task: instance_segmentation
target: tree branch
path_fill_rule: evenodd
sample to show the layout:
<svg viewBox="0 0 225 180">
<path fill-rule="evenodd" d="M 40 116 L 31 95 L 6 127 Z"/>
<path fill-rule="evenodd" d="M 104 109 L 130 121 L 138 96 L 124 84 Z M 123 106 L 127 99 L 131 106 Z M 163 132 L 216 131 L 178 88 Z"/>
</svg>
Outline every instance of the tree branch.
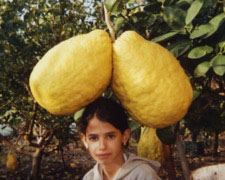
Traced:
<svg viewBox="0 0 225 180">
<path fill-rule="evenodd" d="M 2 109 L 13 101 L 13 100 L 14 99 L 10 100 L 6 103 L 1 106 L 0 109 L 1 110 Z"/>
<path fill-rule="evenodd" d="M 31 123 L 30 121 L 28 132 L 28 136 L 31 136 L 32 130 L 33 130 L 34 122 L 36 115 L 37 108 L 37 104 L 38 103 L 34 102 L 33 109 L 33 114 L 31 118 Z"/>
<path fill-rule="evenodd" d="M 110 36 L 112 40 L 113 43 L 115 40 L 115 32 L 114 32 L 110 18 L 110 15 L 107 10 L 105 5 L 103 4 L 102 4 L 104 7 L 104 11 L 105 21 L 107 26 L 109 30 Z"/>
<path fill-rule="evenodd" d="M 22 148 L 18 146 L 13 144 L 10 142 L 0 134 L 0 141 L 2 141 L 5 145 L 21 154 L 26 155 L 32 157 L 33 155 L 33 153 L 25 150 L 25 149 Z"/>
<path fill-rule="evenodd" d="M 33 114 L 30 119 L 29 127 L 27 132 L 28 138 L 29 142 L 30 141 L 31 135 L 33 130 L 35 118 L 36 118 L 37 107 L 37 103 L 34 97 L 33 96 L 31 91 L 28 85 L 24 83 L 24 85 L 29 94 L 32 98 L 34 102 L 33 107 Z"/>
<path fill-rule="evenodd" d="M 179 158 L 180 158 L 181 167 L 182 167 L 184 178 L 186 180 L 190 180 L 190 170 L 188 164 L 188 162 L 186 158 L 183 145 L 181 139 L 180 135 L 179 130 L 177 130 L 176 135 L 176 144 Z"/>
<path fill-rule="evenodd" d="M 41 142 L 41 149 L 44 149 L 51 141 L 53 137 L 54 133 L 54 129 L 50 129 L 52 130 L 48 131 L 48 133 L 47 133 L 45 138 L 42 138 L 46 141 Z"/>
</svg>

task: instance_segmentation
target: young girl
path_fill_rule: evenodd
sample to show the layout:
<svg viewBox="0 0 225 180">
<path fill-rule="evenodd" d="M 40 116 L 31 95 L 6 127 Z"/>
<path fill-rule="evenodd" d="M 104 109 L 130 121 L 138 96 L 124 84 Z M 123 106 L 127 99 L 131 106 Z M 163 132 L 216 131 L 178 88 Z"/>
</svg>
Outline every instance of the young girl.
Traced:
<svg viewBox="0 0 225 180">
<path fill-rule="evenodd" d="M 89 151 L 90 154 L 97 162 L 93 169 L 86 173 L 82 180 L 160 180 L 156 173 L 160 166 L 160 163 L 155 161 L 149 160 L 143 158 L 139 158 L 132 154 L 127 154 L 123 153 L 123 149 L 128 143 L 130 132 L 128 122 L 128 118 L 123 108 L 117 103 L 111 100 L 106 98 L 100 97 L 95 101 L 87 106 L 84 111 L 82 116 L 79 122 L 79 129 L 83 143 Z"/>
</svg>

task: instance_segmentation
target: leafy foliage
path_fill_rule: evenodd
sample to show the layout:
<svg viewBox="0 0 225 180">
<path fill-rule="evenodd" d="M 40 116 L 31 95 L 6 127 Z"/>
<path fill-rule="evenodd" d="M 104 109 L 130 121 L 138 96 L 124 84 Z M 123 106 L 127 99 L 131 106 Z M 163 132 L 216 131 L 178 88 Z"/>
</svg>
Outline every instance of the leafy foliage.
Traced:
<svg viewBox="0 0 225 180">
<path fill-rule="evenodd" d="M 198 94 L 198 98 L 194 99 L 190 110 L 185 118 L 186 126 L 193 131 L 198 130 L 209 130 L 214 131 L 219 128 L 223 132 L 224 120 L 225 84 L 224 80 L 225 68 L 225 45 L 225 37 L 224 33 L 225 25 L 225 6 L 223 2 L 216 0 L 171 0 L 151 0 L 145 1 L 143 5 L 138 1 L 111 1 L 105 0 L 105 3 L 108 3 L 108 9 L 112 14 L 111 19 L 114 25 L 114 29 L 118 35 L 127 30 L 133 30 L 137 32 L 147 39 L 159 43 L 168 49 L 178 59 L 188 75 L 189 75 L 193 88 Z M 211 116 L 205 116 L 205 113 L 213 114 L 212 112 L 218 116 L 217 120 Z M 209 104 L 207 107 L 203 108 L 205 104 Z M 199 125 L 195 124 L 199 121 Z"/>
<path fill-rule="evenodd" d="M 78 34 L 86 33 L 98 28 L 104 28 L 102 21 L 100 7 L 99 3 L 95 1 L 77 1 L 39 0 L 0 0 L 0 82 L 0 124 L 6 125 L 13 128 L 15 137 L 18 137 L 15 146 L 23 145 L 23 154 L 30 154 L 30 152 L 25 153 L 25 151 L 38 146 L 47 153 L 52 152 L 51 148 L 43 149 L 51 143 L 57 143 L 59 140 L 61 146 L 68 144 L 71 139 L 77 141 L 77 133 L 72 127 L 74 121 L 73 116 L 53 116 L 45 110 L 36 104 L 29 89 L 29 77 L 32 70 L 35 65 L 48 50 L 60 42 Z M 30 176 L 35 176 L 32 171 Z"/>
<path fill-rule="evenodd" d="M 70 140 L 77 141 L 77 132 L 72 125 L 74 122 L 73 116 L 53 116 L 45 110 L 36 104 L 29 89 L 29 77 L 32 70 L 35 65 L 48 50 L 60 42 L 78 34 L 87 33 L 94 29 L 105 27 L 102 21 L 100 8 L 100 4 L 95 1 L 78 1 L 38 0 L 1 0 L 0 7 L 0 87 L 0 124 L 13 128 L 14 137 L 18 137 L 14 147 L 22 146 L 24 148 L 19 152 L 33 157 L 30 151 L 33 147 L 38 147 L 45 153 L 53 152 L 52 146 L 46 147 L 54 143 L 58 146 L 63 146 L 69 143 Z M 36 176 L 39 174 L 33 174 L 33 167 L 30 176 Z"/>
</svg>

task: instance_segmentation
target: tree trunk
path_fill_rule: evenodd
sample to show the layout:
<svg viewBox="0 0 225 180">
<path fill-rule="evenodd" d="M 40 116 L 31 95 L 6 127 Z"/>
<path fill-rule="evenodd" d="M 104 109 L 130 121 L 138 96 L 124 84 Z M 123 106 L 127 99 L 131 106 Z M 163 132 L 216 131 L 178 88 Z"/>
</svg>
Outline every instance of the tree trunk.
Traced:
<svg viewBox="0 0 225 180">
<path fill-rule="evenodd" d="M 180 161 L 183 172 L 184 178 L 185 180 L 189 180 L 190 178 L 190 171 L 187 159 L 186 158 L 183 144 L 182 143 L 182 139 L 181 141 L 179 130 L 176 133 L 176 143 L 178 154 Z"/>
<path fill-rule="evenodd" d="M 165 164 L 169 179 L 169 180 L 173 180 L 177 179 L 176 176 L 174 163 L 172 155 L 171 146 L 169 145 L 164 145 L 163 143 L 163 149 L 165 160 Z"/>
<path fill-rule="evenodd" d="M 31 170 L 30 175 L 28 178 L 28 180 L 37 180 L 39 179 L 39 175 L 41 164 L 42 157 L 43 153 L 42 150 L 37 149 L 32 158 L 32 166 Z"/>
<path fill-rule="evenodd" d="M 214 149 L 214 156 L 217 156 L 218 154 L 218 144 L 219 138 L 218 140 L 219 132 L 217 129 L 215 132 L 215 136 Z"/>
<path fill-rule="evenodd" d="M 66 166 L 63 154 L 63 149 L 60 144 L 59 150 L 62 162 L 63 162 L 63 167 L 66 168 Z"/>
<path fill-rule="evenodd" d="M 199 132 L 200 131 L 193 131 L 192 139 L 191 150 L 192 155 L 197 155 L 198 154 L 197 151 L 197 147 L 198 149 L 197 144 L 197 139 Z"/>
<path fill-rule="evenodd" d="M 199 133 L 199 131 L 193 131 L 195 132 L 191 132 L 193 133 L 192 138 L 192 140 L 195 144 L 197 142 L 197 138 Z"/>
</svg>

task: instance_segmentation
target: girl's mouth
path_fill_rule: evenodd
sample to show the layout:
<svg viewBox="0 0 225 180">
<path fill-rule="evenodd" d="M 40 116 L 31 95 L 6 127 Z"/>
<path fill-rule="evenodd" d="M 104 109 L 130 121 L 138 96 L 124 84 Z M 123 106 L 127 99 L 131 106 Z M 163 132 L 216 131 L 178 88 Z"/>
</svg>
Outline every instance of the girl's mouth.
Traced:
<svg viewBox="0 0 225 180">
<path fill-rule="evenodd" d="M 112 153 L 106 153 L 102 154 L 97 154 L 96 156 L 101 159 L 105 159 L 109 157 L 111 154 Z"/>
</svg>

